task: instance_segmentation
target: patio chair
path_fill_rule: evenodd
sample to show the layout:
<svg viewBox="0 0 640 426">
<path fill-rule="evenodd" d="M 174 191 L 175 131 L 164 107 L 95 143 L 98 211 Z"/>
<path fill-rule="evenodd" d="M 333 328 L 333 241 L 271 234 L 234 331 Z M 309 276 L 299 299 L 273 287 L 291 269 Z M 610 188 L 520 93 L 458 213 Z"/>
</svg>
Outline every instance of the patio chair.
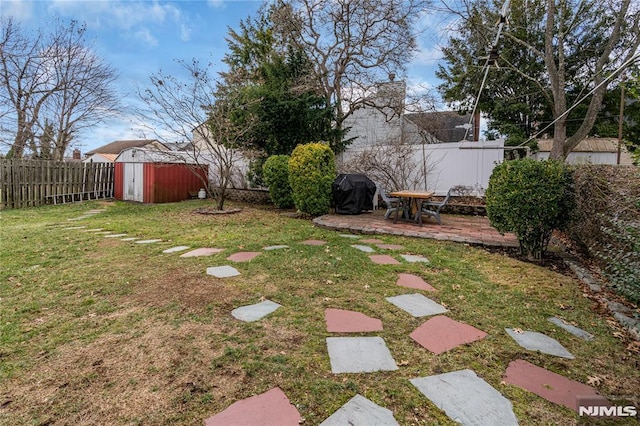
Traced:
<svg viewBox="0 0 640 426">
<path fill-rule="evenodd" d="M 421 207 L 421 213 L 419 217 L 420 222 L 422 222 L 422 215 L 427 215 L 431 216 L 435 218 L 439 225 L 442 225 L 440 214 L 441 209 L 447 204 L 452 192 L 450 188 L 443 200 L 438 202 L 432 201 L 423 201 Z"/>
<path fill-rule="evenodd" d="M 386 220 L 390 215 L 395 212 L 400 208 L 402 203 L 400 198 L 389 197 L 381 185 L 377 184 L 378 192 L 383 201 L 387 207 L 387 210 L 384 217 Z"/>
</svg>

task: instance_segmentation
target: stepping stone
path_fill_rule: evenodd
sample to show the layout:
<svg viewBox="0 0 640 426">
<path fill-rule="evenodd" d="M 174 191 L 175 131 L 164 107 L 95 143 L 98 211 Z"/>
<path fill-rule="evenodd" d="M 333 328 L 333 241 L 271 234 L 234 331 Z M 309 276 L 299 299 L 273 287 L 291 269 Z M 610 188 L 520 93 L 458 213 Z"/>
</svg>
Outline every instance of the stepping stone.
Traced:
<svg viewBox="0 0 640 426">
<path fill-rule="evenodd" d="M 373 238 L 368 238 L 370 239 L 366 239 L 360 240 L 360 241 L 367 244 L 381 244 L 385 242 L 381 240 Z"/>
<path fill-rule="evenodd" d="M 194 257 L 209 256 L 224 251 L 224 249 L 218 248 L 198 248 L 200 249 L 195 249 L 181 255 L 180 256 L 181 258 Z"/>
<path fill-rule="evenodd" d="M 111 231 L 102 231 L 100 232 L 95 232 L 98 234 L 104 234 L 106 235 L 114 233 Z"/>
<path fill-rule="evenodd" d="M 140 244 L 151 244 L 163 241 L 160 239 L 149 239 L 147 240 L 141 240 L 135 241 L 135 243 Z"/>
<path fill-rule="evenodd" d="M 376 244 L 378 248 L 390 250 L 401 250 L 405 248 L 401 245 L 393 244 Z"/>
<path fill-rule="evenodd" d="M 126 238 L 122 238 L 121 241 L 134 241 L 140 239 L 137 237 L 130 237 Z"/>
<path fill-rule="evenodd" d="M 178 246 L 163 250 L 163 253 L 174 253 L 178 252 L 183 251 L 189 248 L 189 246 Z"/>
<path fill-rule="evenodd" d="M 354 373 L 397 370 L 398 368 L 387 347 L 383 339 L 379 337 L 328 337 L 326 340 L 333 374 L 348 373 Z"/>
<path fill-rule="evenodd" d="M 557 340 L 538 332 L 527 331 L 517 332 L 512 329 L 506 328 L 505 331 L 521 346 L 526 349 L 569 359 L 574 359 L 575 357 L 560 344 Z"/>
<path fill-rule="evenodd" d="M 264 393 L 242 400 L 236 402 L 221 412 L 211 417 L 205 419 L 205 426 L 254 425 L 267 425 L 298 426 L 302 419 L 300 414 L 281 389 L 276 387 Z"/>
<path fill-rule="evenodd" d="M 429 260 L 425 257 L 420 255 L 416 255 L 405 254 L 401 255 L 400 256 L 406 261 L 412 263 L 416 263 L 420 262 L 425 263 L 429 263 Z"/>
<path fill-rule="evenodd" d="M 271 246 L 263 247 L 263 250 L 269 251 L 274 250 L 284 249 L 290 247 L 287 245 L 275 245 Z"/>
<path fill-rule="evenodd" d="M 327 242 L 322 240 L 318 240 L 310 239 L 311 240 L 306 240 L 301 242 L 301 244 L 313 246 L 321 246 L 327 244 Z"/>
<path fill-rule="evenodd" d="M 386 298 L 386 300 L 415 317 L 435 315 L 444 313 L 449 311 L 445 307 L 426 297 L 421 294 L 416 293 L 414 294 L 409 294 Z"/>
<path fill-rule="evenodd" d="M 76 226 L 72 227 L 68 227 L 62 229 L 64 230 L 72 230 L 83 229 L 87 227 L 85 226 Z"/>
<path fill-rule="evenodd" d="M 591 387 L 540 367 L 523 360 L 515 360 L 510 362 L 504 376 L 504 381 L 529 391 L 543 398 L 556 404 L 562 405 L 577 412 L 579 405 L 610 405 L 608 400 Z"/>
<path fill-rule="evenodd" d="M 259 320 L 273 312 L 278 309 L 281 305 L 277 303 L 267 300 L 261 302 L 256 304 L 243 306 L 235 309 L 231 313 L 233 317 L 242 321 L 251 322 Z"/>
<path fill-rule="evenodd" d="M 261 252 L 239 252 L 231 255 L 227 257 L 227 261 L 228 260 L 235 262 L 246 262 L 251 260 L 261 254 Z"/>
<path fill-rule="evenodd" d="M 369 257 L 373 263 L 383 265 L 398 265 L 401 263 L 400 262 L 391 256 L 387 255 L 370 255 Z"/>
<path fill-rule="evenodd" d="M 361 313 L 353 311 L 329 308 L 325 310 L 325 319 L 327 326 L 327 331 L 334 333 L 364 332 L 381 331 L 383 330 L 382 321 L 378 319 L 373 318 Z"/>
<path fill-rule="evenodd" d="M 106 211 L 106 209 L 92 209 L 87 212 L 91 214 L 96 214 L 101 213 Z"/>
<path fill-rule="evenodd" d="M 382 425 L 398 425 L 391 410 L 387 409 L 376 404 L 361 395 L 357 394 L 328 418 L 319 426 L 339 426 L 348 425 L 359 426 Z"/>
<path fill-rule="evenodd" d="M 224 266 L 212 267 L 208 267 L 206 271 L 208 275 L 214 276 L 218 278 L 226 278 L 240 275 L 239 271 L 231 266 L 226 265 Z"/>
<path fill-rule="evenodd" d="M 123 237 L 127 235 L 126 233 L 122 233 L 118 234 L 113 234 L 105 235 L 105 238 L 116 238 Z"/>
<path fill-rule="evenodd" d="M 94 228 L 92 229 L 88 229 L 84 231 L 86 232 L 91 232 L 91 233 L 103 231 L 103 228 Z"/>
<path fill-rule="evenodd" d="M 364 245 L 351 245 L 351 247 L 366 253 L 371 253 L 375 252 L 374 249 L 368 246 Z"/>
<path fill-rule="evenodd" d="M 411 383 L 437 407 L 443 410 L 449 418 L 463 425 L 517 425 L 518 421 L 513 411 L 511 402 L 485 381 L 477 376 L 472 370 L 466 369 L 448 373 L 420 378 L 410 379 Z"/>
<path fill-rule="evenodd" d="M 399 273 L 398 276 L 397 285 L 409 288 L 422 290 L 429 291 L 437 291 L 436 289 L 427 283 L 420 277 L 412 274 L 404 273 Z"/>
<path fill-rule="evenodd" d="M 339 234 L 340 237 L 348 238 L 353 239 L 359 239 L 360 237 L 361 236 L 350 234 Z"/>
<path fill-rule="evenodd" d="M 435 354 L 439 354 L 466 343 L 470 343 L 484 338 L 488 334 L 478 329 L 463 323 L 458 322 L 445 316 L 438 316 L 431 318 L 411 333 L 410 337 L 419 344 Z"/>
<path fill-rule="evenodd" d="M 594 337 L 593 335 L 577 327 L 576 327 L 557 317 L 549 317 L 548 321 L 556 325 L 574 335 L 588 341 L 593 339 Z"/>
</svg>

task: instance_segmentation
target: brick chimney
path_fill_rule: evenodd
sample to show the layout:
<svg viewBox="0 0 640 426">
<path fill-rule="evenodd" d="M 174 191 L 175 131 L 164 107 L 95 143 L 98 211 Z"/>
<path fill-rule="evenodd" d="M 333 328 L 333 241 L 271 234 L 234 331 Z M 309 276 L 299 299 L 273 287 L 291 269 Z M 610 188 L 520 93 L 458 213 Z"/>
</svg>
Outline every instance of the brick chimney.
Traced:
<svg viewBox="0 0 640 426">
<path fill-rule="evenodd" d="M 72 159 L 75 160 L 81 160 L 81 151 L 77 148 L 73 150 L 72 155 Z"/>
</svg>

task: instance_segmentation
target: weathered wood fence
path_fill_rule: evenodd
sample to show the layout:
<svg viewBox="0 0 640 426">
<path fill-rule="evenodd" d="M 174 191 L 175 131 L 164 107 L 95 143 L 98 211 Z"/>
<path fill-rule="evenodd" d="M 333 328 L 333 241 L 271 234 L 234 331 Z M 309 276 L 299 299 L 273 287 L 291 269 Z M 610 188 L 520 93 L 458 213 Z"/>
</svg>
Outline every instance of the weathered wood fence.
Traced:
<svg viewBox="0 0 640 426">
<path fill-rule="evenodd" d="M 66 203 L 94 199 L 113 197 L 114 181 L 114 163 L 74 163 L 34 160 L 0 159 L 0 209 L 29 207 L 50 204 Z"/>
</svg>

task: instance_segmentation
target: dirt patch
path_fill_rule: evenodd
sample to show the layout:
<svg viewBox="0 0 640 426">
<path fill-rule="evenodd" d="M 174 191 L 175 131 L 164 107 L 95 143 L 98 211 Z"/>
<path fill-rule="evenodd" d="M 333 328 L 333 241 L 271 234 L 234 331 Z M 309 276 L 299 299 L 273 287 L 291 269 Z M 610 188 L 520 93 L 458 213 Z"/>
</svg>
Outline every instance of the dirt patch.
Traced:
<svg viewBox="0 0 640 426">
<path fill-rule="evenodd" d="M 148 306 L 160 307 L 175 303 L 192 312 L 201 312 L 211 307 L 216 311 L 230 312 L 234 308 L 233 300 L 242 297 L 244 293 L 229 282 L 207 275 L 202 271 L 190 271 L 183 268 L 170 270 L 160 276 L 142 280 L 136 283 L 131 296 L 136 303 Z"/>
<path fill-rule="evenodd" d="M 238 208 L 235 209 L 219 210 L 212 207 L 207 207 L 209 208 L 203 208 L 197 209 L 193 212 L 197 214 L 208 215 L 219 215 L 232 214 L 242 212 L 242 209 Z"/>
<path fill-rule="evenodd" d="M 116 423 L 167 423 L 166 413 L 180 413 L 190 401 L 205 398 L 224 401 L 226 395 L 233 395 L 242 382 L 242 373 L 222 375 L 214 375 L 210 367 L 211 360 L 224 354 L 224 345 L 219 337 L 225 332 L 219 325 L 186 323 L 176 326 L 148 319 L 134 323 L 132 328 L 121 334 L 108 334 L 92 342 L 76 342 L 63 346 L 49 359 L 44 360 L 37 368 L 14 380 L 3 394 L 4 406 L 3 411 L 11 413 L 14 424 L 27 423 L 36 417 L 40 424 L 101 424 L 107 418 Z"/>
</svg>

